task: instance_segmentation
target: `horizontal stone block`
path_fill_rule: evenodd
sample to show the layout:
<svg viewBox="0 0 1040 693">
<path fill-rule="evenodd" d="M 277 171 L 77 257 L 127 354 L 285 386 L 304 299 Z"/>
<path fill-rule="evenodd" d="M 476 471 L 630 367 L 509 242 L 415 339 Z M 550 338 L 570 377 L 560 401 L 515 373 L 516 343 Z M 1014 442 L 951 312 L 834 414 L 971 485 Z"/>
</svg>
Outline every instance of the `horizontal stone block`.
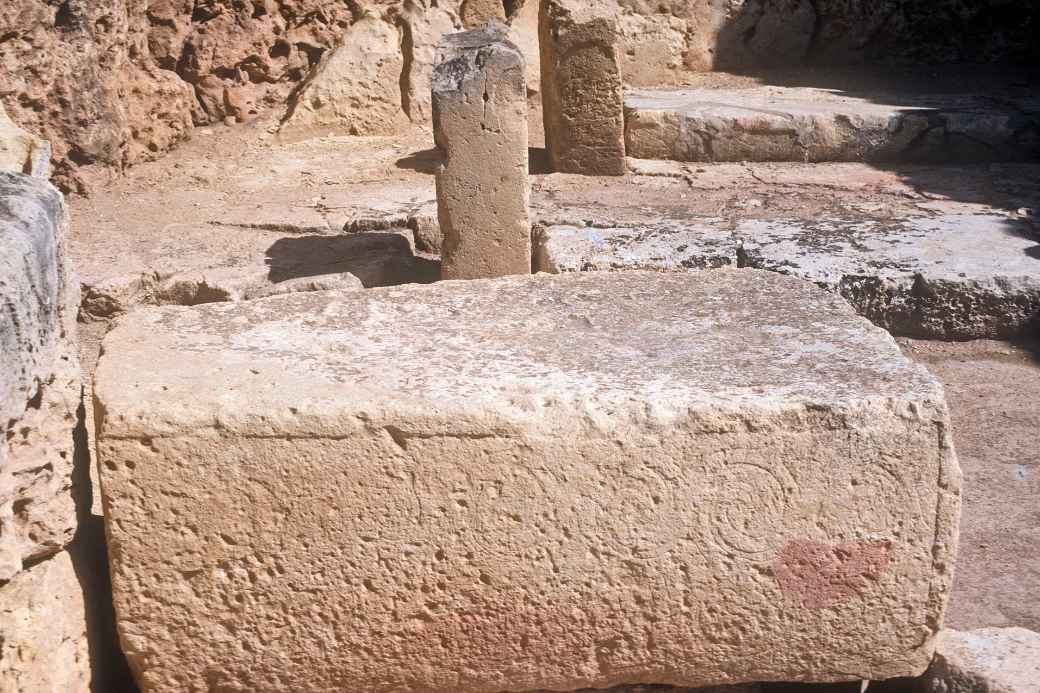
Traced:
<svg viewBox="0 0 1040 693">
<path fill-rule="evenodd" d="M 787 162 L 870 161 L 996 161 L 1033 159 L 1040 156 L 1040 100 L 1026 99 L 1016 102 L 979 95 L 876 95 L 869 99 L 823 89 L 766 86 L 742 89 L 650 89 L 629 91 L 625 97 L 625 138 L 628 157 L 701 162 Z"/>
<path fill-rule="evenodd" d="M 723 270 L 692 273 L 581 273 L 274 297 L 263 301 L 134 311 L 107 336 L 96 382 L 100 458 L 116 607 L 125 650 L 144 691 L 494 691 L 565 690 L 640 682 L 696 686 L 771 680 L 877 679 L 919 673 L 927 667 L 949 587 L 959 504 L 959 478 L 941 386 L 840 298 L 799 280 L 768 272 Z"/>
</svg>

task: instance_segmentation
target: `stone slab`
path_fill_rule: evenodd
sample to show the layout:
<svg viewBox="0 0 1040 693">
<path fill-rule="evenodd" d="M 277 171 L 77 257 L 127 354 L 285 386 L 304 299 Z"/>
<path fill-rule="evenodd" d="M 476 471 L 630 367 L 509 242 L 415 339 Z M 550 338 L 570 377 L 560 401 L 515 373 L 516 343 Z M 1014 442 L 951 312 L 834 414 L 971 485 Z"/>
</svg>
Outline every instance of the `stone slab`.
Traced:
<svg viewBox="0 0 1040 693">
<path fill-rule="evenodd" d="M 0 430 L 4 434 L 0 442 L 0 583 L 23 570 L 23 565 L 58 552 L 72 539 L 76 524 L 73 490 L 74 439 L 81 385 L 75 337 L 75 324 L 79 293 L 66 259 L 67 216 L 62 196 L 55 188 L 37 177 L 0 171 Z"/>
<path fill-rule="evenodd" d="M 846 298 L 858 312 L 893 333 L 904 336 L 945 339 L 1006 338 L 1031 334 L 1040 322 L 1040 243 L 1025 224 L 1003 215 L 940 213 L 894 218 L 753 219 L 735 222 L 717 219 L 649 220 L 647 224 L 599 228 L 556 224 L 539 226 L 535 238 L 536 269 L 547 272 L 637 269 L 682 270 L 735 266 L 770 270 L 809 280 Z"/>
<path fill-rule="evenodd" d="M 531 273 L 531 230 L 529 216 L 530 186 L 528 176 L 528 112 L 523 54 L 507 39 L 505 26 L 496 24 L 448 36 L 440 46 L 432 86 L 434 117 L 434 139 L 443 159 L 436 172 L 438 215 L 441 240 L 441 276 L 445 279 L 472 279 Z"/>
<path fill-rule="evenodd" d="M 62 552 L 23 572 L 0 588 L 0 690 L 21 693 L 75 693 L 91 691 L 91 673 L 84 599 L 71 558 L 67 552 Z"/>
<path fill-rule="evenodd" d="M 924 671 L 949 588 L 959 501 L 959 477 L 941 387 L 925 370 L 907 360 L 889 336 L 854 314 L 844 301 L 805 282 L 769 272 L 719 270 L 695 273 L 618 272 L 528 276 L 347 292 L 320 292 L 193 308 L 142 309 L 126 316 L 105 340 L 95 391 L 104 499 L 116 606 L 125 650 L 145 693 L 205 689 L 257 691 L 402 690 L 473 692 L 603 688 L 635 681 L 690 686 L 770 680 L 879 679 Z"/>
<path fill-rule="evenodd" d="M 538 226 L 535 235 L 535 271 L 553 273 L 608 270 L 639 270 L 715 269 L 722 267 L 736 267 L 737 261 L 732 233 L 717 219 L 705 219 L 703 223 L 693 222 L 678 223 L 661 221 L 638 227 L 613 226 L 609 227 L 562 225 Z"/>
<path fill-rule="evenodd" d="M 1032 333 L 1040 323 L 1040 245 L 1028 228 L 1004 216 L 992 214 L 940 214 L 888 220 L 822 218 L 813 221 L 749 220 L 736 226 L 741 245 L 741 265 L 788 273 L 814 282 L 844 296 L 860 313 L 894 333 L 912 337 L 954 339 L 1005 338 Z"/>
<path fill-rule="evenodd" d="M 923 690 L 929 693 L 1040 693 L 1040 634 L 1023 628 L 988 628 L 970 631 L 943 630 L 939 637 L 935 660 L 925 676 Z"/>
<path fill-rule="evenodd" d="M 625 98 L 626 149 L 629 156 L 647 159 L 668 159 L 696 162 L 770 161 L 807 162 L 846 161 L 1011 161 L 1040 159 L 1040 99 L 1001 100 L 963 95 L 867 98 L 824 89 L 764 86 L 744 89 L 648 89 L 627 91 Z"/>
</svg>

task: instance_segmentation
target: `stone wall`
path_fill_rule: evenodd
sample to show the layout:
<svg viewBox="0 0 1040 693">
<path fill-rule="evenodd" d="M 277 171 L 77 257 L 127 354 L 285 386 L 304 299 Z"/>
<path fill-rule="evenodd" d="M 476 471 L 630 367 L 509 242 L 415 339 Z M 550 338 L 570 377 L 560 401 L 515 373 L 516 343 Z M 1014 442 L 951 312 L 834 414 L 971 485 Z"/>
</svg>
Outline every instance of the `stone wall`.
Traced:
<svg viewBox="0 0 1040 693">
<path fill-rule="evenodd" d="M 0 424 L 4 429 L 0 447 L 0 634 L 0 690 L 37 691 L 87 691 L 91 676 L 84 595 L 69 548 L 73 542 L 89 493 L 82 449 L 75 444 L 82 397 L 75 329 L 79 285 L 72 279 L 65 258 L 66 212 L 61 194 L 45 181 L 22 174 L 0 171 Z"/>
<path fill-rule="evenodd" d="M 373 12 L 398 26 L 403 73 L 436 42 L 414 27 L 445 27 L 444 17 L 425 23 L 417 14 L 448 11 L 463 26 L 521 11 L 524 3 L 513 0 L 376 0 L 370 3 L 336 0 L 7 0 L 0 5 L 0 99 L 15 122 L 51 141 L 54 147 L 55 183 L 67 190 L 87 191 L 93 167 L 108 171 L 153 158 L 183 139 L 194 125 L 247 120 L 267 107 L 283 105 L 295 85 L 306 78 L 351 25 Z M 810 61 L 830 63 L 863 60 L 959 60 L 1036 59 L 1039 0 L 617 0 L 627 41 L 626 76 L 637 85 L 669 80 L 687 70 L 773 66 Z M 403 78 L 400 87 L 415 94 L 424 91 Z M 513 37 L 529 53 L 524 37 Z M 417 112 L 424 122 L 429 116 L 422 107 Z"/>
</svg>

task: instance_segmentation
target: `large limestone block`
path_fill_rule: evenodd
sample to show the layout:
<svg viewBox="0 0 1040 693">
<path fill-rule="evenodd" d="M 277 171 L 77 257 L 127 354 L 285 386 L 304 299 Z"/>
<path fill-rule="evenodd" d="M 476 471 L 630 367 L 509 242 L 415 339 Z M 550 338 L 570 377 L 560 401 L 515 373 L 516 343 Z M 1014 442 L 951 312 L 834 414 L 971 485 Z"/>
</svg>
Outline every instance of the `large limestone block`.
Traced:
<svg viewBox="0 0 1040 693">
<path fill-rule="evenodd" d="M 291 135 L 301 133 L 320 134 L 381 135 L 392 134 L 408 124 L 402 105 L 401 79 L 404 63 L 399 32 L 395 26 L 373 14 L 367 14 L 346 31 L 338 45 L 326 53 L 293 99 L 280 131 Z"/>
<path fill-rule="evenodd" d="M 75 529 L 75 507 L 73 495 L 74 433 L 80 401 L 80 376 L 74 338 L 78 286 L 70 277 L 66 256 L 67 217 L 61 194 L 45 181 L 25 175 L 0 172 L 0 423 L 4 438 L 0 439 L 0 583 L 21 571 L 23 564 L 57 552 L 71 540 Z"/>
<path fill-rule="evenodd" d="M 46 179 L 50 177 L 50 156 L 51 152 L 49 143 L 36 137 L 20 128 L 10 120 L 1 103 L 0 105 L 0 170 L 12 171 Z"/>
<path fill-rule="evenodd" d="M 694 686 L 762 680 L 878 679 L 921 672 L 927 667 L 950 585 L 960 483 L 941 387 L 924 369 L 905 359 L 890 336 L 855 315 L 842 299 L 793 278 L 752 270 L 693 273 L 631 272 L 533 276 L 286 296 L 245 303 L 135 310 L 107 336 L 96 382 L 100 458 L 116 607 L 125 649 L 144 691 L 492 691 L 567 690 L 640 682 Z"/>
<path fill-rule="evenodd" d="M 489 25 L 483 28 L 451 35 L 441 45 L 432 85 L 435 142 L 444 157 L 436 173 L 439 224 L 442 236 L 442 277 L 446 279 L 472 279 L 531 273 L 531 239 L 529 214 L 528 137 L 525 65 L 521 51 L 506 38 L 503 25 Z"/>
<path fill-rule="evenodd" d="M 595 175 L 621 175 L 626 171 L 624 134 L 623 91 L 620 56 L 622 45 L 616 14 L 617 7 L 609 0 L 542 0 L 539 21 L 543 115 L 547 151 L 553 168 L 559 172 Z"/>
<path fill-rule="evenodd" d="M 943 630 L 938 640 L 935 660 L 925 676 L 924 690 L 930 693 L 1040 693 L 1040 634 L 1023 628 L 989 628 L 963 632 L 951 630 Z"/>
<path fill-rule="evenodd" d="M 8 583 L 0 586 L 0 691 L 15 693 L 83 693 L 90 691 L 91 676 L 84 597 L 68 552 L 62 552 L 18 575 Z"/>
</svg>

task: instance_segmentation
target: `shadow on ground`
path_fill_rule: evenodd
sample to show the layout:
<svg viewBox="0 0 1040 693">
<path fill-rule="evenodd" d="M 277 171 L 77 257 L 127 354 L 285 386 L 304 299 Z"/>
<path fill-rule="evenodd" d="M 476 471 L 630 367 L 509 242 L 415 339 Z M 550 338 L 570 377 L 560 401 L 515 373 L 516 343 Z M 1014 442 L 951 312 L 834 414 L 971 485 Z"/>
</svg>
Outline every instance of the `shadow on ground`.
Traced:
<svg viewBox="0 0 1040 693">
<path fill-rule="evenodd" d="M 366 288 L 412 283 L 432 283 L 440 278 L 440 264 L 438 260 L 416 255 L 403 230 L 401 233 L 388 232 L 382 233 L 368 232 L 337 236 L 323 236 L 319 235 L 288 237 L 277 240 L 266 252 L 266 262 L 269 268 L 268 280 L 275 283 L 291 279 L 348 272 L 355 275 Z"/>
</svg>

